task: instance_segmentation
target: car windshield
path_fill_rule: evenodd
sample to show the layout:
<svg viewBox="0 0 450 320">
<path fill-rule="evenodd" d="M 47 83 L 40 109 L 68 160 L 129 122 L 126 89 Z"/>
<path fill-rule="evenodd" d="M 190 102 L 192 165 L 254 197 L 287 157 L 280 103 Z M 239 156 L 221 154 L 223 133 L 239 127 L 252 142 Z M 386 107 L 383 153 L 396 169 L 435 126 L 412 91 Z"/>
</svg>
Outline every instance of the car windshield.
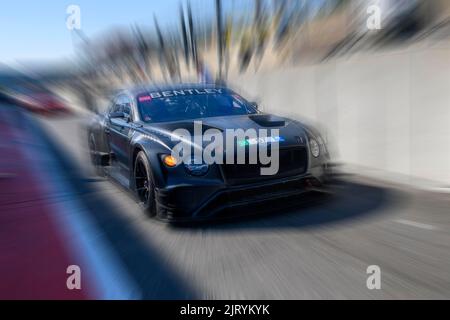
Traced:
<svg viewBox="0 0 450 320">
<path fill-rule="evenodd" d="M 233 92 L 223 89 L 178 89 L 180 90 L 157 91 L 142 94 L 137 97 L 138 105 L 142 121 L 155 123 L 185 120 L 201 118 L 251 114 L 257 113 L 257 110 L 244 99 Z"/>
</svg>

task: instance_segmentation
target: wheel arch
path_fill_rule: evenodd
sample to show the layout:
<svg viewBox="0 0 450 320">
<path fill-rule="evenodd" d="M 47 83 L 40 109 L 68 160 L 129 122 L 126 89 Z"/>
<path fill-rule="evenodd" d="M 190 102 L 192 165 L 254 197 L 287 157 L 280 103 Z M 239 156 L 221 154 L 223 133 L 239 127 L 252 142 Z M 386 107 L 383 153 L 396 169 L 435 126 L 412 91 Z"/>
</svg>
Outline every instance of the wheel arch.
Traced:
<svg viewBox="0 0 450 320">
<path fill-rule="evenodd" d="M 156 148 L 151 148 L 151 147 L 141 143 L 135 143 L 131 149 L 130 166 L 131 170 L 130 171 L 130 186 L 134 191 L 135 185 L 134 172 L 137 156 L 140 152 L 144 153 L 147 159 L 151 171 L 150 173 L 154 181 L 153 181 L 156 187 L 162 186 L 164 182 L 163 173 L 162 175 L 161 169 L 160 162 L 158 158 L 161 152 Z"/>
</svg>

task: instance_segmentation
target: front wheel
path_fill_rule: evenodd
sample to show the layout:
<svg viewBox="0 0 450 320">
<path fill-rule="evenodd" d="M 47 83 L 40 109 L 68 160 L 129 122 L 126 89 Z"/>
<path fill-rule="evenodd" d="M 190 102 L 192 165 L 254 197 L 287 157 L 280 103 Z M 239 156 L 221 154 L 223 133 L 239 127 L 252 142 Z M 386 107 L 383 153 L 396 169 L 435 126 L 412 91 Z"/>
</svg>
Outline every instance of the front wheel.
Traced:
<svg viewBox="0 0 450 320">
<path fill-rule="evenodd" d="M 135 190 L 140 204 L 143 209 L 150 217 L 154 217 L 157 213 L 155 200 L 154 185 L 150 169 L 150 165 L 145 153 L 141 151 L 137 155 L 134 168 Z"/>
</svg>

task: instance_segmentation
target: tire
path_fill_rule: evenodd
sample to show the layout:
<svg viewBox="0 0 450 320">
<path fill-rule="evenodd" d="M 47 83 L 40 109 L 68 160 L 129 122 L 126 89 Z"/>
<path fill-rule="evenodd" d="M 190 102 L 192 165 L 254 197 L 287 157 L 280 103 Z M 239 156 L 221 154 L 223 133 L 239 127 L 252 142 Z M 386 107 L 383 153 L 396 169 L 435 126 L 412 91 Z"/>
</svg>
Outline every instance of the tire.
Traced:
<svg viewBox="0 0 450 320">
<path fill-rule="evenodd" d="M 134 184 L 136 195 L 139 201 L 140 205 L 144 211 L 149 217 L 153 217 L 157 216 L 156 202 L 155 199 L 154 184 L 152 176 L 148 159 L 144 152 L 140 151 L 137 155 L 134 166 Z"/>
<path fill-rule="evenodd" d="M 98 151 L 96 146 L 95 139 L 93 134 L 92 133 L 89 137 L 89 150 L 91 163 L 95 170 L 95 174 L 101 177 L 105 177 L 105 173 L 103 168 L 99 163 L 99 159 L 94 154 Z"/>
</svg>

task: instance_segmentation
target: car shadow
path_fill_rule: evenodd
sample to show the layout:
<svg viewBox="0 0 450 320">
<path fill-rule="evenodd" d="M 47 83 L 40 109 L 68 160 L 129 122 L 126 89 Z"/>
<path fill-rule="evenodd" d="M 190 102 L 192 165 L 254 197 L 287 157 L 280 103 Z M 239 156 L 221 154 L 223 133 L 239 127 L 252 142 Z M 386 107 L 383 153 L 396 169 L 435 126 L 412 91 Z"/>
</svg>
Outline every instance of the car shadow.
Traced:
<svg viewBox="0 0 450 320">
<path fill-rule="evenodd" d="M 267 229 L 271 230 L 283 228 L 310 228 L 339 223 L 351 222 L 356 219 L 367 218 L 376 215 L 385 214 L 384 208 L 392 205 L 401 199 L 398 193 L 391 189 L 345 180 L 340 180 L 331 187 L 332 194 L 316 193 L 307 196 L 303 199 L 283 207 L 273 207 L 262 212 L 248 210 L 245 216 L 239 216 L 221 219 L 212 219 L 207 221 L 194 223 L 173 224 L 169 227 L 180 230 L 189 229 L 227 230 L 234 229 Z"/>
</svg>

